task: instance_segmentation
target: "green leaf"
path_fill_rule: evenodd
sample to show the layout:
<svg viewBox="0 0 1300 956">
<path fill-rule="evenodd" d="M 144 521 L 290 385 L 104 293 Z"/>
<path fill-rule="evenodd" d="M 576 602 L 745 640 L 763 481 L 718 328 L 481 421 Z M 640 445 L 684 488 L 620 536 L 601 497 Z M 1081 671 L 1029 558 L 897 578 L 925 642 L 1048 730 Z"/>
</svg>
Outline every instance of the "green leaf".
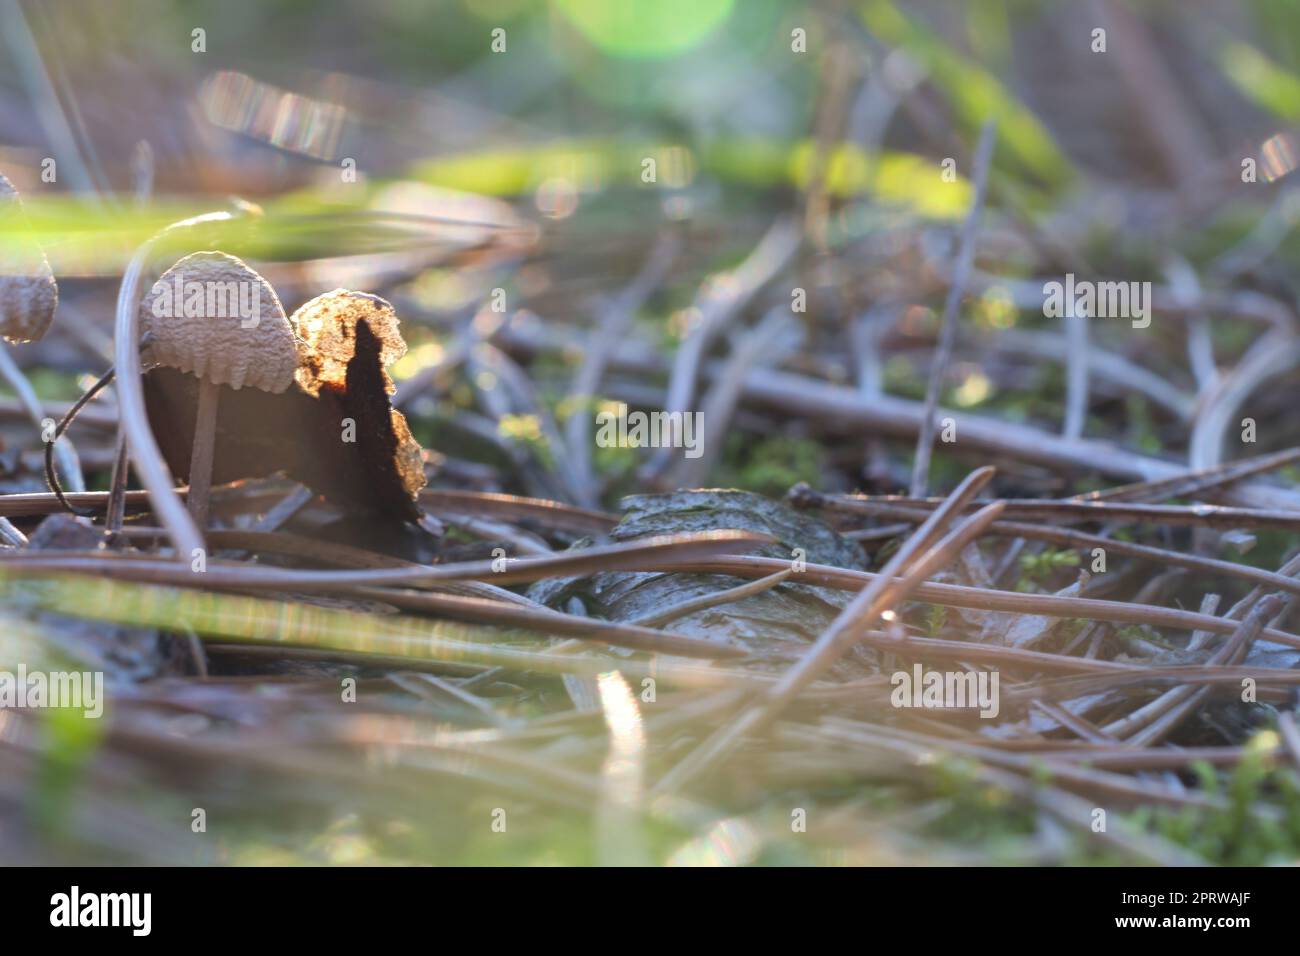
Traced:
<svg viewBox="0 0 1300 956">
<path fill-rule="evenodd" d="M 884 42 L 901 49 L 925 69 L 931 81 L 948 96 L 966 132 L 971 135 L 988 119 L 994 119 L 998 126 L 999 150 L 1012 157 L 1021 168 L 1054 188 L 1064 185 L 1073 175 L 1072 165 L 1036 116 L 1010 93 L 995 76 L 951 49 L 942 39 L 927 27 L 900 12 L 891 0 L 867 0 L 859 8 L 861 17 L 869 29 Z"/>
<path fill-rule="evenodd" d="M 1220 49 L 1217 60 L 1227 79 L 1246 97 L 1263 109 L 1282 119 L 1292 122 L 1300 120 L 1300 77 L 1284 69 L 1253 47 L 1241 42 L 1230 42 Z"/>
</svg>

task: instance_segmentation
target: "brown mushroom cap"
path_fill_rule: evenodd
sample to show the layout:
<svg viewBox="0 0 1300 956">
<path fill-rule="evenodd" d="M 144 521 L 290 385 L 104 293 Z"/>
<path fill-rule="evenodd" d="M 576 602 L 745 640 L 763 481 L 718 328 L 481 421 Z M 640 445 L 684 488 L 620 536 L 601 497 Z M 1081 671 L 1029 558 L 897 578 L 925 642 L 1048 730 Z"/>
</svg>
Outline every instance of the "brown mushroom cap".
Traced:
<svg viewBox="0 0 1300 956">
<path fill-rule="evenodd" d="M 19 194 L 7 178 L 0 174 L 0 335 L 14 343 L 35 341 L 43 337 L 52 322 L 58 303 L 57 285 L 45 254 L 30 233 L 30 226 L 26 219 Z"/>
<path fill-rule="evenodd" d="M 282 393 L 292 384 L 297 363 L 297 346 L 292 328 L 276 294 L 265 279 L 239 259 L 220 252 L 206 251 L 186 256 L 166 271 L 143 298 L 140 308 L 140 329 L 153 335 L 146 357 L 149 361 L 169 366 L 215 383 L 238 389 L 246 385 L 270 393 Z"/>
<path fill-rule="evenodd" d="M 401 335 L 394 306 L 380 296 L 338 288 L 308 301 L 294 312 L 291 320 L 301 348 L 296 379 L 302 391 L 317 397 L 325 393 L 345 406 L 345 413 L 357 421 L 363 454 L 368 454 L 385 469 L 391 468 L 395 486 L 412 504 L 425 483 L 422 452 L 401 412 L 392 407 L 388 397 L 395 389 L 385 367 L 406 354 L 407 347 Z"/>
<path fill-rule="evenodd" d="M 381 366 L 387 366 L 406 354 L 406 345 L 400 334 L 398 317 L 391 304 L 379 296 L 349 290 L 337 289 L 316 297 L 294 311 L 291 321 L 302 348 L 297 378 L 299 385 L 310 394 L 318 394 L 323 384 L 344 385 L 347 364 L 355 354 L 357 322 L 364 320 L 379 344 Z M 385 388 L 390 393 L 395 389 L 385 373 Z"/>
</svg>

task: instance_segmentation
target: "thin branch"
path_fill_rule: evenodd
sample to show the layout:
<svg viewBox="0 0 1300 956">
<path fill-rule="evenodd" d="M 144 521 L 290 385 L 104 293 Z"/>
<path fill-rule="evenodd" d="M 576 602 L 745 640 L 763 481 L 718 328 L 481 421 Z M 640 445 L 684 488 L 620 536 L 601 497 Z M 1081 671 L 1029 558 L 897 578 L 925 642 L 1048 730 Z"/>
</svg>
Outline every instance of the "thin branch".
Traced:
<svg viewBox="0 0 1300 956">
<path fill-rule="evenodd" d="M 1252 566 L 1083 532 L 1068 528 L 1011 521 L 997 521 L 988 529 L 991 534 L 1048 542 L 1076 550 L 1091 552 L 1099 547 L 1107 553 L 1138 557 L 1160 563 L 1218 575 L 1233 577 L 1284 590 L 1300 596 L 1300 581 L 1292 577 Z M 882 505 L 873 502 L 870 507 L 872 513 L 919 522 L 928 514 L 928 510 Z M 800 499 L 807 500 L 809 495 L 803 494 Z"/>
<path fill-rule="evenodd" d="M 1065 414 L 1062 433 L 1066 439 L 1080 439 L 1083 435 L 1089 401 L 1089 359 L 1090 345 L 1088 331 L 1089 317 L 1074 309 L 1068 309 L 1063 321 L 1066 329 L 1067 350 L 1066 354 L 1067 388 Z"/>
<path fill-rule="evenodd" d="M 566 444 L 572 459 L 574 472 L 583 491 L 579 500 L 593 504 L 598 498 L 597 485 L 591 462 L 591 426 L 594 412 L 587 405 L 595 399 L 605 372 L 609 357 L 625 334 L 635 315 L 658 286 L 664 282 L 682 244 L 678 234 L 670 230 L 660 234 L 640 272 L 620 293 L 598 310 L 598 323 L 570 385 L 569 396 L 579 404 L 565 423 Z"/>
<path fill-rule="evenodd" d="M 1227 530 L 1241 528 L 1266 528 L 1300 532 L 1300 511 L 1275 511 L 1200 504 L 1185 506 L 1102 501 L 1019 499 L 1005 499 L 1008 518 L 1110 523 L 1114 522 L 1215 528 Z M 792 489 L 791 496 L 796 502 L 803 501 L 831 509 L 857 513 L 890 515 L 903 511 L 933 512 L 945 499 L 896 496 L 845 495 L 818 495 L 802 484 Z"/>
<path fill-rule="evenodd" d="M 648 627 L 660 626 L 678 618 L 709 608 L 731 603 L 744 598 L 764 592 L 784 582 L 794 572 L 788 569 L 758 580 L 680 602 L 661 611 L 650 612 L 640 616 L 628 619 L 625 623 Z"/>
<path fill-rule="evenodd" d="M 1231 634 L 1235 627 L 1235 621 L 1186 610 L 1119 601 L 974 588 L 961 585 L 930 582 L 917 587 L 914 599 L 922 603 L 982 610 L 1037 614 L 1046 616 L 1147 625 L 1185 630 L 1203 629 L 1220 634 Z M 754 578 L 766 576 L 789 565 L 781 559 L 743 556 L 724 559 L 684 560 L 676 570 L 724 574 Z M 801 583 L 857 592 L 878 574 L 809 563 L 801 573 Z M 1263 639 L 1300 649 L 1300 636 L 1268 627 L 1261 635 Z"/>
<path fill-rule="evenodd" d="M 974 185 L 974 195 L 970 209 L 961 231 L 955 268 L 945 304 L 939 343 L 931 366 L 910 488 L 913 496 L 924 496 L 928 482 L 939 395 L 946 377 L 956 335 L 957 311 L 965 290 L 966 280 L 973 262 L 979 222 L 984 203 L 995 138 L 995 124 L 990 120 L 984 124 L 976 150 L 971 175 Z"/>
<path fill-rule="evenodd" d="M 676 352 L 663 408 L 668 413 L 691 411 L 696 391 L 696 381 L 707 350 L 741 310 L 787 263 L 799 247 L 801 234 L 798 224 L 792 218 L 782 217 L 775 221 L 745 261 L 729 273 L 711 276 L 701 288 L 694 303 L 699 317 Z M 670 461 L 671 449 L 665 447 L 657 450 L 643 468 L 641 476 L 646 480 L 658 479 Z"/>
<path fill-rule="evenodd" d="M 14 391 L 21 406 L 44 441 L 46 413 L 39 398 L 27 378 L 10 355 L 8 345 L 0 346 L 0 375 Z M 47 442 L 45 452 L 47 459 L 52 455 L 58 466 L 58 470 L 73 492 L 85 491 L 85 482 L 80 462 L 74 447 L 70 441 L 59 443 L 55 440 Z M 69 414 L 73 414 L 85 401 L 79 401 Z"/>
</svg>

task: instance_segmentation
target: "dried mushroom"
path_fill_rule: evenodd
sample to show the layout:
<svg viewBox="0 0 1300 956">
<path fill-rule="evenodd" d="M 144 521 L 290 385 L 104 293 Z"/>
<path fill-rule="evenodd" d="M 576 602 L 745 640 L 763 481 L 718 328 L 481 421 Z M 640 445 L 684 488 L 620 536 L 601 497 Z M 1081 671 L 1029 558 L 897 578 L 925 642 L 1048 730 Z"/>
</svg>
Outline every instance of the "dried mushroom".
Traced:
<svg viewBox="0 0 1300 956">
<path fill-rule="evenodd" d="M 417 495 L 425 483 L 422 450 L 410 432 L 404 415 L 392 407 L 388 397 L 395 388 L 385 368 L 407 352 L 394 308 L 382 297 L 338 288 L 310 300 L 294 312 L 291 321 L 300 343 L 300 359 L 296 378 L 299 386 L 310 395 L 333 394 L 344 407 L 346 416 L 355 422 L 355 438 L 363 459 L 375 463 L 373 478 L 379 485 L 378 493 L 394 499 L 408 498 L 414 515 Z"/>
<path fill-rule="evenodd" d="M 380 297 L 337 289 L 308 302 L 287 320 L 297 349 L 291 384 L 278 395 L 247 389 L 224 392 L 214 434 L 212 481 L 219 483 L 283 473 L 297 480 L 351 514 L 392 517 L 408 523 L 420 521 L 417 496 L 425 481 L 422 452 L 401 414 L 393 409 L 388 396 L 393 387 L 384 366 L 405 351 L 392 307 Z M 159 365 L 148 372 L 144 381 L 147 412 L 160 448 L 173 473 L 194 485 L 190 452 L 194 439 L 200 380 L 174 368 Z"/>
<path fill-rule="evenodd" d="M 31 232 L 18 191 L 7 178 L 0 174 L 0 334 L 11 343 L 36 341 L 43 337 L 52 322 L 58 303 L 57 285 L 45 254 Z"/>
</svg>

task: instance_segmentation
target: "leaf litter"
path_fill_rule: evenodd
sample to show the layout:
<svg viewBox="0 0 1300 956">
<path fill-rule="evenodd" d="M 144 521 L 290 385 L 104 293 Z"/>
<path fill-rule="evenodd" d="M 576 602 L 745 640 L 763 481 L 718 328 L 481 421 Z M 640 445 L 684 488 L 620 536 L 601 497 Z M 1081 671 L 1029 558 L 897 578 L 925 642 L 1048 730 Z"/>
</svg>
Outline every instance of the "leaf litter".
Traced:
<svg viewBox="0 0 1300 956">
<path fill-rule="evenodd" d="M 40 482 L 38 423 L 69 405 L 34 398 L 43 357 L 0 366 L 17 399 L 3 404 L 0 669 L 102 670 L 110 693 L 101 723 L 64 709 L 0 709 L 0 859 L 13 863 L 790 863 L 1257 863 L 1294 861 L 1300 851 L 1300 746 L 1293 717 L 1299 680 L 1296 431 L 1282 426 L 1264 453 L 1223 460 L 1231 423 L 1247 403 L 1258 421 L 1287 422 L 1285 389 L 1259 389 L 1298 355 L 1292 305 L 1266 268 L 1272 241 L 1252 232 L 1230 251 L 1154 282 L 1151 308 L 1165 330 L 1140 338 L 1063 323 L 1007 328 L 1007 312 L 1040 310 L 1040 283 L 1068 270 L 1098 277 L 1128 263 L 1089 239 L 1101 227 L 1118 248 L 1123 227 L 1084 215 L 1034 218 L 993 145 L 1049 184 L 1071 171 L 1047 133 L 1002 87 L 912 20 L 873 3 L 867 26 L 886 42 L 915 46 L 968 129 L 984 128 L 961 183 L 965 223 L 845 189 L 832 100 L 797 163 L 720 147 L 705 159 L 723 180 L 733 166 L 762 201 L 734 216 L 644 205 L 656 229 L 590 219 L 534 224 L 528 204 L 476 197 L 415 180 L 382 184 L 372 202 L 313 211 L 246 204 L 115 236 L 128 246 L 86 270 L 121 282 L 111 337 L 103 293 L 60 306 L 49 260 L 76 261 L 69 248 L 40 249 L 5 178 L 0 213 L 22 226 L 19 265 L 0 275 L 6 337 L 43 340 L 58 371 L 87 374 L 86 342 L 114 355 L 120 382 L 94 397 L 52 451 L 76 518 Z M 177 257 L 214 249 L 247 258 L 295 311 L 296 381 L 278 394 L 222 385 L 213 420 L 211 517 L 196 523 L 185 509 L 202 383 L 185 369 L 155 364 L 138 310 L 149 276 Z M 711 411 L 707 465 L 674 461 L 674 452 L 593 446 L 589 414 L 605 405 L 684 412 L 697 402 Z M 894 679 L 914 666 L 1001 679 L 996 718 L 959 706 L 918 710 L 894 705 Z M 931 152 L 950 153 L 911 92 L 890 92 Z M 687 488 L 721 472 L 752 488 L 791 475 L 785 500 L 740 489 Z M 452 309 L 430 294 L 449 265 L 472 294 Z M 1154 210 L 1153 243 L 1178 235 L 1196 211 Z M 792 287 L 817 304 L 775 348 Z M 507 286 L 527 303 L 504 316 L 483 303 Z M 985 88 L 1000 131 L 960 91 Z M 198 840 L 189 823 L 199 806 L 220 840 Z M 759 449 L 812 447 L 815 453 L 772 462 Z M 1245 345 L 1228 332 L 1265 329 Z M 513 839 L 494 839 L 499 813 Z"/>
</svg>

